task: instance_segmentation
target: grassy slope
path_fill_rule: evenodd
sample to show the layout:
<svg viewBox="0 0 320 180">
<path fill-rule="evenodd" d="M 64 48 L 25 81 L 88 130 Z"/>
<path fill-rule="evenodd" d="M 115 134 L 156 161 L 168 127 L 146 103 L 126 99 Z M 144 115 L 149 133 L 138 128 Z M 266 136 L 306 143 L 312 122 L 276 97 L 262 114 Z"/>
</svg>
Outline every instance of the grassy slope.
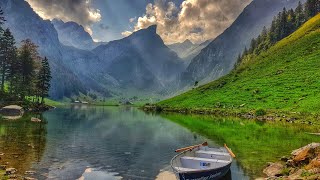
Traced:
<svg viewBox="0 0 320 180">
<path fill-rule="evenodd" d="M 319 89 L 320 85 L 320 24 L 320 15 L 318 15 L 306 23 L 297 31 L 277 44 L 266 52 L 256 57 L 249 58 L 235 71 L 215 81 L 168 100 L 162 101 L 158 105 L 171 108 L 189 108 L 193 109 L 200 108 L 225 108 L 227 109 L 240 108 L 240 105 L 245 104 L 241 109 L 248 110 L 263 108 L 263 109 L 306 112 L 316 112 L 320 107 L 320 93 Z"/>
</svg>

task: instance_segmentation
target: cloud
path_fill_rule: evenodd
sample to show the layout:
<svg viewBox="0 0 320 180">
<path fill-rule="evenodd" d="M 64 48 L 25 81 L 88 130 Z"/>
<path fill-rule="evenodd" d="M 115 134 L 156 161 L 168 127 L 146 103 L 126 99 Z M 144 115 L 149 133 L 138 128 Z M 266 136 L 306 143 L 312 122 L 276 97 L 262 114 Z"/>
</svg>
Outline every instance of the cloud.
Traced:
<svg viewBox="0 0 320 180">
<path fill-rule="evenodd" d="M 131 35 L 133 33 L 130 31 L 126 31 L 121 33 L 122 35 L 122 36 L 126 37 Z"/>
<path fill-rule="evenodd" d="M 129 20 L 132 24 L 135 20 L 136 22 L 137 17 L 133 17 L 135 18 L 130 18 Z"/>
<path fill-rule="evenodd" d="M 88 33 L 92 34 L 91 25 L 96 22 L 99 22 L 101 19 L 100 9 L 95 9 L 91 7 L 91 1 L 89 0 L 26 0 L 37 13 L 44 19 L 48 19 L 52 20 L 52 19 L 56 18 L 60 19 L 64 21 L 73 21 L 78 23 L 79 24 L 83 25 Z"/>
<path fill-rule="evenodd" d="M 147 5 L 145 14 L 137 18 L 137 21 L 131 21 L 135 23 L 132 31 L 127 31 L 122 33 L 123 35 L 127 35 L 135 31 L 149 27 L 151 25 L 157 25 L 157 32 L 167 44 L 178 42 L 182 42 L 187 39 L 197 43 L 214 38 L 223 32 L 226 28 L 230 26 L 242 11 L 252 0 L 184 0 L 179 7 L 171 1 L 165 0 L 155 0 L 155 2 Z"/>
</svg>

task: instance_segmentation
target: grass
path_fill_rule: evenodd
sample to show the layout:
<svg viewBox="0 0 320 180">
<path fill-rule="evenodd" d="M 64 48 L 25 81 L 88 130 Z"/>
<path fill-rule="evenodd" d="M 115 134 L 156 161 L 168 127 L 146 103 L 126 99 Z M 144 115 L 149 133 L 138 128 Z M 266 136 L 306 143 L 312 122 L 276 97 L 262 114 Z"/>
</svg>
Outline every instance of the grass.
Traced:
<svg viewBox="0 0 320 180">
<path fill-rule="evenodd" d="M 320 62 L 320 15 L 317 15 L 306 23 L 298 30 L 288 37 L 278 43 L 267 51 L 257 56 L 251 57 L 241 64 L 240 67 L 233 71 L 229 74 L 215 81 L 170 99 L 161 102 L 157 104 L 161 107 L 183 109 L 181 108 L 198 109 L 220 109 L 242 111 L 248 112 L 258 110 L 274 111 L 297 112 L 317 113 L 320 108 L 320 93 L 319 89 L 320 85 Z"/>
<path fill-rule="evenodd" d="M 46 105 L 53 106 L 54 107 L 67 105 L 65 104 L 67 103 L 52 100 L 47 98 L 45 98 L 45 101 L 44 99 Z"/>
<path fill-rule="evenodd" d="M 302 124 L 297 124 L 264 122 L 231 118 L 218 118 L 213 116 L 193 115 L 171 114 L 163 114 L 162 116 L 172 121 L 208 138 L 213 140 L 220 145 L 227 144 L 233 151 L 236 155 L 237 160 L 248 174 L 252 177 L 257 177 L 262 176 L 262 171 L 266 166 L 268 162 L 276 162 L 283 156 L 289 156 L 292 150 L 299 148 L 313 142 L 320 142 L 320 136 L 310 135 L 309 132 L 318 132 L 319 127 Z"/>
</svg>

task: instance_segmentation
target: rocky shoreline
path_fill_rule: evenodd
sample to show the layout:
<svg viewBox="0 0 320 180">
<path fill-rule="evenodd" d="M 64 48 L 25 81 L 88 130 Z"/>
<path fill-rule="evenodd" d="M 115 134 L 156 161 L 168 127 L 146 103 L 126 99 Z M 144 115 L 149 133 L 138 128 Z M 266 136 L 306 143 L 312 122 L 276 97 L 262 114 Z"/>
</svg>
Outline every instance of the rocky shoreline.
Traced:
<svg viewBox="0 0 320 180">
<path fill-rule="evenodd" d="M 141 108 L 141 109 L 146 112 L 161 113 L 176 113 L 185 114 L 208 115 L 214 115 L 219 116 L 236 117 L 246 119 L 252 119 L 262 121 L 275 121 L 292 123 L 299 122 L 305 124 L 313 125 L 315 123 L 314 119 L 319 119 L 318 115 L 309 114 L 297 112 L 267 112 L 247 111 L 240 111 L 240 109 L 230 110 L 232 109 L 222 109 L 218 108 L 214 109 L 202 108 L 177 108 L 165 107 L 154 105 L 146 105 Z"/>
<path fill-rule="evenodd" d="M 266 174 L 269 180 L 286 179 L 290 180 L 292 179 L 315 180 L 320 179 L 320 143 L 312 143 L 308 145 L 293 151 L 289 157 L 282 157 L 280 161 L 273 163 L 269 163 L 267 167 L 263 171 L 263 173 Z M 265 178 L 260 178 L 263 179 Z"/>
</svg>

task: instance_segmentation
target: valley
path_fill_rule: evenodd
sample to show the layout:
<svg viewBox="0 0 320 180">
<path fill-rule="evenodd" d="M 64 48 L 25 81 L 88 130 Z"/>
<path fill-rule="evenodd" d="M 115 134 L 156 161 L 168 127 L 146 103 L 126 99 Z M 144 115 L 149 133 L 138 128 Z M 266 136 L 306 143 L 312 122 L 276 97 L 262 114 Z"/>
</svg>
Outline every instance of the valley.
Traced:
<svg viewBox="0 0 320 180">
<path fill-rule="evenodd" d="M 184 174 L 206 170 L 219 170 L 218 165 L 230 166 L 224 179 L 320 179 L 320 135 L 320 100 L 320 0 L 233 0 L 217 1 L 183 0 L 112 1 L 78 1 L 0 0 L 0 179 L 96 179 L 158 179 L 167 175 L 174 178 L 173 173 Z M 212 147 L 222 151 L 205 150 L 210 157 L 195 156 L 201 146 L 206 148 L 205 141 Z M 183 157 L 198 158 L 191 168 L 182 163 Z M 183 156 L 176 156 L 176 148 L 189 147 Z M 173 157 L 181 161 L 177 165 L 170 162 Z M 225 148 L 226 143 L 232 150 Z M 299 151 L 292 151 L 302 147 Z"/>
</svg>

